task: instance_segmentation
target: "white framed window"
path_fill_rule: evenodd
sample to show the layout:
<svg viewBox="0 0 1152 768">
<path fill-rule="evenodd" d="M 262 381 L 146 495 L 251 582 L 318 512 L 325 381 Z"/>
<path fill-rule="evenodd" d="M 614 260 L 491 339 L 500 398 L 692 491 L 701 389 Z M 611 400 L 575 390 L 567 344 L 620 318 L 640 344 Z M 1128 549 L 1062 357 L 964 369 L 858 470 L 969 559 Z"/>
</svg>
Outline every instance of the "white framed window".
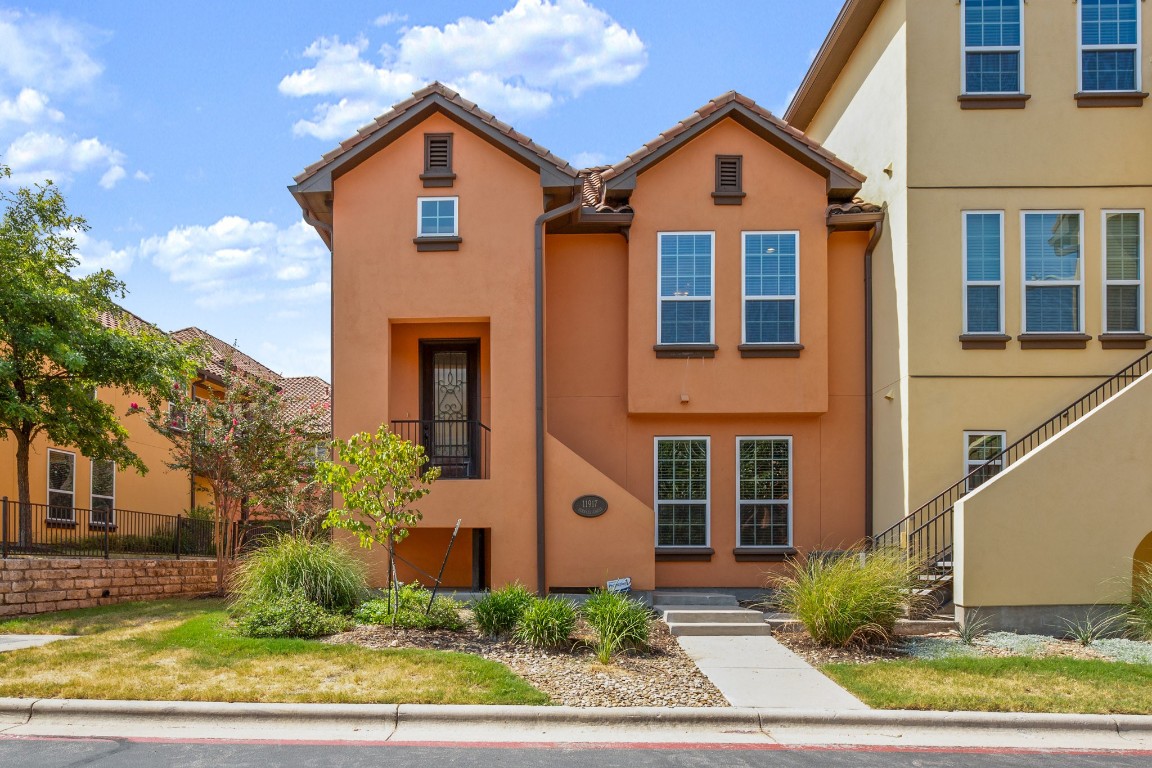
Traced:
<svg viewBox="0 0 1152 768">
<path fill-rule="evenodd" d="M 1084 326 L 1083 305 L 1083 211 L 1027 211 L 1022 213 L 1023 327 L 1025 333 L 1081 333 Z"/>
<path fill-rule="evenodd" d="M 713 294 L 714 272 L 714 232 L 660 232 L 658 236 L 658 344 L 712 344 L 714 340 L 714 307 Z"/>
<path fill-rule="evenodd" d="M 75 472 L 76 466 L 75 455 L 71 452 L 49 449 L 47 459 L 47 495 L 48 503 L 47 520 L 52 521 L 75 522 Z"/>
<path fill-rule="evenodd" d="M 1023 92 L 1023 0 L 962 0 L 962 92 L 966 94 L 1014 94 Z"/>
<path fill-rule="evenodd" d="M 458 236 L 458 197 L 421 197 L 417 199 L 418 209 L 418 222 L 417 237 L 431 237 Z"/>
<path fill-rule="evenodd" d="M 777 232 L 742 232 L 743 318 L 743 344 L 796 344 L 799 339 L 799 322 L 798 251 L 799 231 L 781 231 Z"/>
<path fill-rule="evenodd" d="M 792 543 L 792 439 L 788 436 L 771 437 L 737 437 L 737 503 L 738 547 L 790 547 Z"/>
<path fill-rule="evenodd" d="M 1117 92 L 1138 91 L 1140 87 L 1140 14 L 1137 0 L 1079 0 L 1079 51 L 1080 91 L 1085 92 Z"/>
<path fill-rule="evenodd" d="M 1006 432 L 993 430 L 964 431 L 964 472 L 966 479 L 966 489 L 969 493 L 1000 472 L 1004 466 L 1000 457 L 1006 446 Z"/>
<path fill-rule="evenodd" d="M 90 524 L 96 526 L 115 525 L 115 485 L 116 469 L 115 462 L 107 460 L 91 460 L 91 499 Z"/>
<path fill-rule="evenodd" d="M 707 547 L 710 542 L 710 437 L 655 437 L 654 442 L 654 491 L 656 522 L 656 547 Z"/>
<path fill-rule="evenodd" d="M 1143 210 L 1104 210 L 1102 214 L 1102 228 L 1104 263 L 1104 317 L 1103 328 L 1105 333 L 1143 333 L 1144 302 L 1143 279 Z"/>
<path fill-rule="evenodd" d="M 965 334 L 1004 334 L 1003 256 L 1004 230 L 1004 216 L 1002 211 L 965 211 L 962 218 L 964 287 L 963 308 L 963 326 Z"/>
<path fill-rule="evenodd" d="M 187 413 L 179 408 L 176 403 L 172 401 L 168 401 L 167 406 L 167 420 L 170 430 L 178 432 L 183 432 L 187 430 Z"/>
</svg>

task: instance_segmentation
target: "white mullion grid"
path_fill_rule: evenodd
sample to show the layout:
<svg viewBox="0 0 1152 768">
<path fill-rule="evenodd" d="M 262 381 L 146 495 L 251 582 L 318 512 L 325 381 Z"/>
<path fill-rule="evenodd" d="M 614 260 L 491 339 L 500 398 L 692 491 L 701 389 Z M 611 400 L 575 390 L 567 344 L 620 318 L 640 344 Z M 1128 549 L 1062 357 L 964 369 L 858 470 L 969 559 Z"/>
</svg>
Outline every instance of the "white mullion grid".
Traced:
<svg viewBox="0 0 1152 768">
<path fill-rule="evenodd" d="M 459 230 L 459 206 L 458 202 L 459 198 L 455 196 L 450 196 L 446 197 L 417 197 L 417 237 L 454 237 L 458 236 Z M 443 202 L 448 201 L 452 202 L 453 220 L 453 230 L 450 234 L 446 233 L 425 233 L 423 230 L 423 222 L 422 207 L 424 202 Z"/>
<path fill-rule="evenodd" d="M 800 339 L 800 249 L 799 245 L 800 235 L 799 230 L 780 230 L 776 231 L 741 231 L 742 258 L 741 285 L 741 344 L 748 344 L 747 333 L 747 308 L 749 300 L 756 301 L 793 301 L 794 321 L 794 339 L 790 342 L 775 342 L 798 344 Z M 747 239 L 748 235 L 790 235 L 794 238 L 795 248 L 794 293 L 790 295 L 747 295 Z M 768 344 L 773 342 L 762 342 Z"/>
<path fill-rule="evenodd" d="M 90 468 L 90 505 L 89 525 L 113 525 L 115 518 L 116 472 L 116 466 L 115 462 L 109 462 L 112 466 L 112 489 L 110 495 L 98 494 L 95 487 L 96 477 L 96 465 L 102 461 L 93 459 Z M 109 499 L 111 503 L 108 516 L 106 520 L 101 522 L 97 522 L 92 519 L 95 512 L 95 500 L 96 498 Z"/>
<path fill-rule="evenodd" d="M 654 546 L 661 547 L 659 540 L 659 525 L 660 507 L 662 503 L 675 504 L 705 504 L 705 543 L 701 545 L 662 545 L 666 547 L 690 546 L 704 548 L 711 547 L 711 459 L 710 436 L 698 436 L 662 436 L 654 437 L 653 450 L 653 505 L 655 518 L 654 533 Z M 676 441 L 703 441 L 705 446 L 705 484 L 706 491 L 704 501 L 688 499 L 661 499 L 659 493 L 659 447 L 662 442 L 674 442 Z"/>
<path fill-rule="evenodd" d="M 1085 267 L 1084 236 L 1085 216 L 1083 210 L 1027 210 L 1020 213 L 1020 266 L 1022 279 L 1020 288 L 1021 308 L 1021 327 L 1024 333 L 1083 333 L 1085 325 L 1085 308 L 1084 283 Z M 1067 215 L 1074 214 L 1078 216 L 1079 228 L 1078 280 L 1041 280 L 1029 281 L 1027 277 L 1027 216 L 1044 214 Z M 1078 327 L 1072 331 L 1037 331 L 1027 328 L 1027 287 L 1077 287 L 1077 301 Z"/>
<path fill-rule="evenodd" d="M 967 95 L 972 93 L 977 94 L 1004 94 L 1025 93 L 1025 59 L 1023 53 L 1025 28 L 1024 23 L 1025 2 L 1021 0 L 1019 8 L 1019 30 L 1020 44 L 1016 46 L 968 46 L 966 38 L 966 14 L 967 0 L 963 0 L 960 4 L 961 58 L 961 93 Z M 1017 64 L 1018 68 L 1018 91 L 986 91 L 968 92 L 967 87 L 967 55 L 969 53 L 1009 53 L 1014 52 L 1018 54 Z"/>
<path fill-rule="evenodd" d="M 715 344 L 715 296 L 716 292 L 715 275 L 716 254 L 715 249 L 715 233 L 711 231 L 674 231 L 672 232 L 657 232 L 657 325 L 656 332 L 658 344 L 677 343 L 700 343 L 698 342 L 666 342 L 662 336 L 662 309 L 665 301 L 702 301 L 706 298 L 710 306 L 709 337 L 708 344 Z M 663 257 L 661 244 L 663 235 L 682 236 L 708 235 L 710 245 L 710 292 L 707 297 L 699 296 L 662 296 Z"/>
<path fill-rule="evenodd" d="M 777 436 L 744 436 L 736 438 L 736 470 L 735 474 L 736 488 L 736 536 L 737 546 L 769 546 L 783 548 L 791 548 L 793 544 L 793 507 L 794 495 L 793 472 L 793 436 L 779 435 Z M 781 500 L 769 499 L 745 499 L 741 496 L 740 457 L 740 450 L 743 442 L 786 441 L 788 448 L 788 498 L 786 502 L 787 512 L 787 543 L 782 545 L 745 545 L 741 540 L 741 512 L 744 504 L 780 504 Z"/>
<path fill-rule="evenodd" d="M 47 458 L 48 462 L 48 470 L 46 480 L 46 498 L 47 506 L 46 519 L 51 520 L 74 522 L 76 517 L 75 513 L 76 475 L 77 465 L 75 453 L 56 449 L 49 449 Z M 68 491 L 52 488 L 51 470 L 53 454 L 68 456 L 70 460 L 71 470 L 72 490 Z M 52 509 L 62 509 L 51 504 L 52 493 L 67 494 L 72 498 L 68 509 L 69 517 L 51 517 Z"/>
<path fill-rule="evenodd" d="M 1084 93 L 1083 82 L 1083 52 L 1134 50 L 1135 71 L 1134 75 L 1135 90 L 1140 91 L 1142 87 L 1142 66 L 1140 50 L 1140 42 L 1142 38 L 1142 15 L 1140 4 L 1143 0 L 1139 0 L 1136 6 L 1136 43 L 1132 44 L 1087 45 L 1083 43 L 1083 7 L 1082 3 L 1077 12 L 1077 37 L 1078 47 L 1077 62 L 1078 90 Z"/>
<path fill-rule="evenodd" d="M 995 436 L 1000 438 L 1000 444 L 999 451 L 1003 451 L 1007 446 L 1006 432 L 1002 430 L 964 430 L 963 436 L 964 476 L 966 478 L 979 467 L 988 464 L 997 467 L 996 474 L 1003 470 L 1003 458 L 994 461 L 976 460 L 971 459 L 971 451 L 970 438 L 989 437 Z M 969 481 L 965 481 L 965 492 L 974 491 L 976 486 L 971 486 Z"/>
<path fill-rule="evenodd" d="M 1101 229 L 1102 299 L 1102 321 L 1101 328 L 1103 333 L 1109 333 L 1108 320 L 1108 286 L 1136 286 L 1138 295 L 1137 310 L 1137 329 L 1133 331 L 1114 331 L 1121 333 L 1128 332 L 1143 333 L 1145 326 L 1144 314 L 1145 308 L 1144 271 L 1144 211 L 1140 209 L 1106 209 L 1101 212 Z M 1136 214 L 1138 218 L 1138 241 L 1137 262 L 1138 278 L 1134 280 L 1109 280 L 1108 275 L 1108 255 L 1107 222 L 1109 214 Z"/>
<path fill-rule="evenodd" d="M 962 327 L 965 334 L 974 333 L 968 329 L 968 287 L 973 286 L 977 287 L 984 286 L 998 287 L 999 304 L 998 311 L 998 320 L 999 326 L 996 332 L 1001 334 L 1005 333 L 1005 291 L 1004 287 L 1005 271 L 1005 247 L 1004 210 L 964 210 L 962 214 L 962 312 L 963 322 Z M 968 215 L 997 215 L 999 220 L 999 269 L 1000 279 L 996 281 L 978 281 L 968 279 Z M 989 333 L 984 331 L 979 333 Z"/>
</svg>

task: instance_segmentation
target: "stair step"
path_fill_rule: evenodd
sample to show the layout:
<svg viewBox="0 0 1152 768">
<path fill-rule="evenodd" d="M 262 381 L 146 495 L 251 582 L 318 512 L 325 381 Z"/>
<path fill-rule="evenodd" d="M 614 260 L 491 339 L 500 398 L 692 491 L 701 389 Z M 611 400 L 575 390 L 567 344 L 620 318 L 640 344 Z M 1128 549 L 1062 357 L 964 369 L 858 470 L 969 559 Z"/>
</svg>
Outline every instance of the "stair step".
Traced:
<svg viewBox="0 0 1152 768">
<path fill-rule="evenodd" d="M 663 592 L 658 591 L 653 594 L 653 606 L 659 610 L 666 606 L 682 607 L 687 606 L 722 606 L 739 607 L 739 603 L 733 595 L 718 593 Z"/>
<path fill-rule="evenodd" d="M 662 608 L 664 621 L 669 624 L 708 623 L 740 624 L 751 623 L 763 623 L 764 615 L 758 611 L 737 608 L 719 609 L 701 609 L 689 607 L 678 607 L 676 608 Z"/>
<path fill-rule="evenodd" d="M 957 622 L 949 620 L 929 619 L 925 620 L 913 619 L 898 619 L 893 630 L 894 634 L 899 637 L 946 633 L 946 632 L 957 629 Z M 770 618 L 766 622 L 774 632 L 799 632 L 804 631 L 804 626 L 799 620 L 788 618 Z"/>
<path fill-rule="evenodd" d="M 712 622 L 690 623 L 668 623 L 670 633 L 675 636 L 747 636 L 770 635 L 773 630 L 763 621 L 755 623 L 724 623 Z"/>
</svg>

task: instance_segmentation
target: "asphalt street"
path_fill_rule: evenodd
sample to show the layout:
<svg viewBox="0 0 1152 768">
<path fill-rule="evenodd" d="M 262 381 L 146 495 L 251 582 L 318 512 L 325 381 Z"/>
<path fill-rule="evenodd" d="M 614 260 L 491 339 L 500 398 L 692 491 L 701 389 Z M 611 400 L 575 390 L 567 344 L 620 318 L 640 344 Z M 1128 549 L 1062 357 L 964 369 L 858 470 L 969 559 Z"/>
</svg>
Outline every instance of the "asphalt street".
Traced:
<svg viewBox="0 0 1152 768">
<path fill-rule="evenodd" d="M 905 768 L 1077 768 L 1095 766 L 1146 768 L 1152 761 L 1151 753 L 1085 753 L 984 750 L 949 751 L 879 748 L 801 748 L 770 745 L 709 746 L 691 745 L 555 745 L 537 744 L 421 746 L 394 744 L 349 744 L 157 741 L 118 739 L 71 739 L 0 736 L 0 765 L 27 768 L 99 768 L 273 768 L 277 766 L 407 768 L 526 768 L 545 765 L 551 768 L 650 768 L 669 766 L 699 768 L 740 768 L 744 766 L 770 766 L 784 768 Z"/>
</svg>

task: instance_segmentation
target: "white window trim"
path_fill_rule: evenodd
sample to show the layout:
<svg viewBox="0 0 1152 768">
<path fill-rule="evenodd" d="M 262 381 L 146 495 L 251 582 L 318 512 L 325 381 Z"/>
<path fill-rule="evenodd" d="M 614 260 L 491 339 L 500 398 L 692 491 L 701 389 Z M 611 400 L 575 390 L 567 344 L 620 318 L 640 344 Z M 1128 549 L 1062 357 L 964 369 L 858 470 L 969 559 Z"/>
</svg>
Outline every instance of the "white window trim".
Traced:
<svg viewBox="0 0 1152 768">
<path fill-rule="evenodd" d="M 800 325 L 800 232 L 796 230 L 754 230 L 741 232 L 741 248 L 742 252 L 741 273 L 741 342 L 746 345 L 750 344 L 747 340 L 747 306 L 749 300 L 794 300 L 794 320 L 795 336 L 793 341 L 785 342 L 756 342 L 754 346 L 772 347 L 784 344 L 791 345 L 800 344 Z M 750 295 L 746 294 L 747 282 L 747 235 L 792 235 L 795 239 L 796 250 L 795 281 L 795 293 L 791 295 Z"/>
<path fill-rule="evenodd" d="M 669 297 L 661 296 L 662 268 L 661 238 L 665 235 L 705 235 L 709 236 L 711 253 L 710 264 L 710 281 L 711 291 L 708 297 L 710 308 L 710 335 L 707 344 L 715 344 L 716 332 L 715 324 L 716 298 L 715 272 L 716 264 L 715 231 L 663 231 L 656 234 L 657 239 L 656 248 L 657 276 L 656 296 L 657 302 L 657 320 L 656 331 L 657 345 L 668 345 L 692 344 L 700 342 L 666 342 L 661 338 L 662 320 L 662 309 L 664 301 L 700 301 L 705 298 L 701 296 Z"/>
<path fill-rule="evenodd" d="M 97 494 L 94 487 L 95 479 L 95 466 L 100 460 L 92 459 L 90 469 L 90 495 L 89 526 L 104 527 L 105 525 L 114 526 L 116 515 L 116 478 L 117 470 L 115 462 L 110 462 L 112 465 L 112 482 L 113 484 L 111 496 Z M 112 500 L 110 518 L 105 522 L 98 522 L 93 519 L 94 508 L 95 506 L 94 502 L 95 498 L 108 499 Z"/>
<path fill-rule="evenodd" d="M 960 4 L 960 29 L 961 39 L 960 54 L 961 60 L 960 73 L 961 79 L 960 92 L 964 95 L 1012 95 L 1026 93 L 1025 86 L 1025 57 L 1024 53 L 1025 31 L 1025 10 L 1026 2 L 1021 0 L 1020 7 L 1020 46 L 968 46 L 966 40 L 966 25 L 965 21 L 967 0 L 963 0 Z M 967 52 L 980 53 L 993 53 L 1014 52 L 1018 53 L 1018 73 L 1019 91 L 967 91 Z"/>
<path fill-rule="evenodd" d="M 455 237 L 459 236 L 459 196 L 449 196 L 445 197 L 417 197 L 417 237 Z M 453 230 L 450 234 L 442 233 L 425 233 L 422 229 L 422 204 L 425 202 L 440 202 L 443 201 L 451 201 L 453 204 Z"/>
<path fill-rule="evenodd" d="M 994 333 L 1002 335 L 1006 333 L 1005 326 L 1005 212 L 1001 210 L 963 210 L 962 215 L 962 295 L 961 299 L 962 311 L 962 326 L 964 335 L 989 335 L 989 332 L 974 332 L 969 330 L 968 317 L 968 288 L 972 286 L 995 286 L 999 288 L 999 329 Z M 1000 224 L 999 231 L 1000 242 L 999 263 L 1000 281 L 968 280 L 968 215 L 998 215 Z"/>
<path fill-rule="evenodd" d="M 1113 91 L 1085 91 L 1083 85 L 1083 53 L 1095 51 L 1110 51 L 1135 50 L 1135 89 L 1131 91 L 1119 91 L 1119 93 L 1134 93 L 1142 90 L 1142 63 L 1141 59 L 1142 17 L 1141 5 L 1144 0 L 1137 0 L 1136 7 L 1136 44 L 1096 45 L 1083 45 L 1083 4 L 1077 3 L 1077 77 L 1078 91 L 1082 93 L 1109 93 Z"/>
<path fill-rule="evenodd" d="M 963 435 L 962 455 L 964 462 L 963 476 L 965 480 L 965 493 L 969 493 L 977 489 L 969 487 L 967 479 L 969 475 L 979 467 L 991 462 L 972 462 L 969 457 L 969 437 L 999 436 L 1001 438 L 1002 450 L 1009 447 L 1006 430 L 964 430 Z M 997 463 L 1000 469 L 997 474 L 1004 469 L 1002 457 Z"/>
<path fill-rule="evenodd" d="M 736 441 L 735 496 L 736 502 L 736 546 L 743 548 L 750 548 L 768 550 L 780 550 L 793 548 L 794 544 L 793 511 L 795 486 L 793 482 L 794 464 L 793 439 L 792 435 L 778 435 L 774 436 L 737 436 Z M 787 518 L 788 540 L 786 545 L 746 545 L 741 543 L 740 534 L 741 518 L 740 514 L 742 503 L 779 503 L 779 500 L 764 500 L 742 499 L 740 487 L 740 470 L 739 465 L 741 444 L 745 442 L 766 441 L 778 441 L 783 439 L 788 445 L 788 484 L 789 494 L 787 502 Z"/>
<path fill-rule="evenodd" d="M 1067 210 L 1025 210 L 1020 212 L 1020 259 L 1021 279 L 1020 293 L 1021 305 L 1021 333 L 1042 335 L 1051 334 L 1084 333 L 1085 323 L 1085 302 L 1084 281 L 1086 265 L 1085 260 L 1085 211 L 1069 209 Z M 1042 214 L 1054 214 L 1058 215 L 1077 214 L 1079 218 L 1079 235 L 1080 251 L 1079 280 L 1073 281 L 1064 280 L 1058 281 L 1031 281 L 1027 280 L 1026 225 L 1026 216 Z M 1076 286 L 1078 290 L 1078 328 L 1070 331 L 1035 331 L 1027 328 L 1027 306 L 1026 291 L 1029 286 L 1046 287 Z"/>
<path fill-rule="evenodd" d="M 712 488 L 711 473 L 712 456 L 710 436 L 692 435 L 688 436 L 657 436 L 653 438 L 653 499 L 654 521 L 654 546 L 658 549 L 670 549 L 693 548 L 705 549 L 711 547 L 711 492 Z M 659 506 L 662 501 L 659 497 L 659 443 L 666 441 L 685 441 L 687 440 L 701 440 L 705 441 L 706 457 L 706 497 L 704 501 L 705 509 L 705 543 L 701 545 L 666 545 L 662 547 L 659 543 Z M 692 500 L 663 500 L 667 503 L 700 503 Z"/>
<path fill-rule="evenodd" d="M 49 449 L 47 457 L 47 471 L 45 481 L 46 493 L 45 497 L 46 505 L 45 515 L 47 521 L 76 523 L 76 506 L 75 502 L 77 479 L 76 475 L 77 467 L 76 456 L 74 452 L 55 449 Z M 73 477 L 73 491 L 65 491 L 51 488 L 51 467 L 53 454 L 60 454 L 69 456 L 71 460 Z M 49 516 L 52 509 L 51 498 L 51 493 L 69 493 L 73 499 L 70 508 L 70 517 L 66 518 Z"/>
<path fill-rule="evenodd" d="M 1103 209 L 1101 213 L 1101 266 L 1102 270 L 1101 309 L 1101 333 L 1145 333 L 1145 323 L 1144 316 L 1145 308 L 1145 298 L 1144 277 L 1145 273 L 1144 258 L 1145 239 L 1144 232 L 1144 209 Z M 1137 214 L 1139 219 L 1138 232 L 1139 237 L 1138 256 L 1138 266 L 1139 278 L 1135 280 L 1110 280 L 1107 275 L 1108 244 L 1107 239 L 1107 217 L 1111 214 Z M 1138 329 L 1134 331 L 1108 331 L 1108 309 L 1107 288 L 1113 285 L 1119 286 L 1134 285 L 1138 287 L 1138 305 L 1137 309 Z"/>
</svg>

